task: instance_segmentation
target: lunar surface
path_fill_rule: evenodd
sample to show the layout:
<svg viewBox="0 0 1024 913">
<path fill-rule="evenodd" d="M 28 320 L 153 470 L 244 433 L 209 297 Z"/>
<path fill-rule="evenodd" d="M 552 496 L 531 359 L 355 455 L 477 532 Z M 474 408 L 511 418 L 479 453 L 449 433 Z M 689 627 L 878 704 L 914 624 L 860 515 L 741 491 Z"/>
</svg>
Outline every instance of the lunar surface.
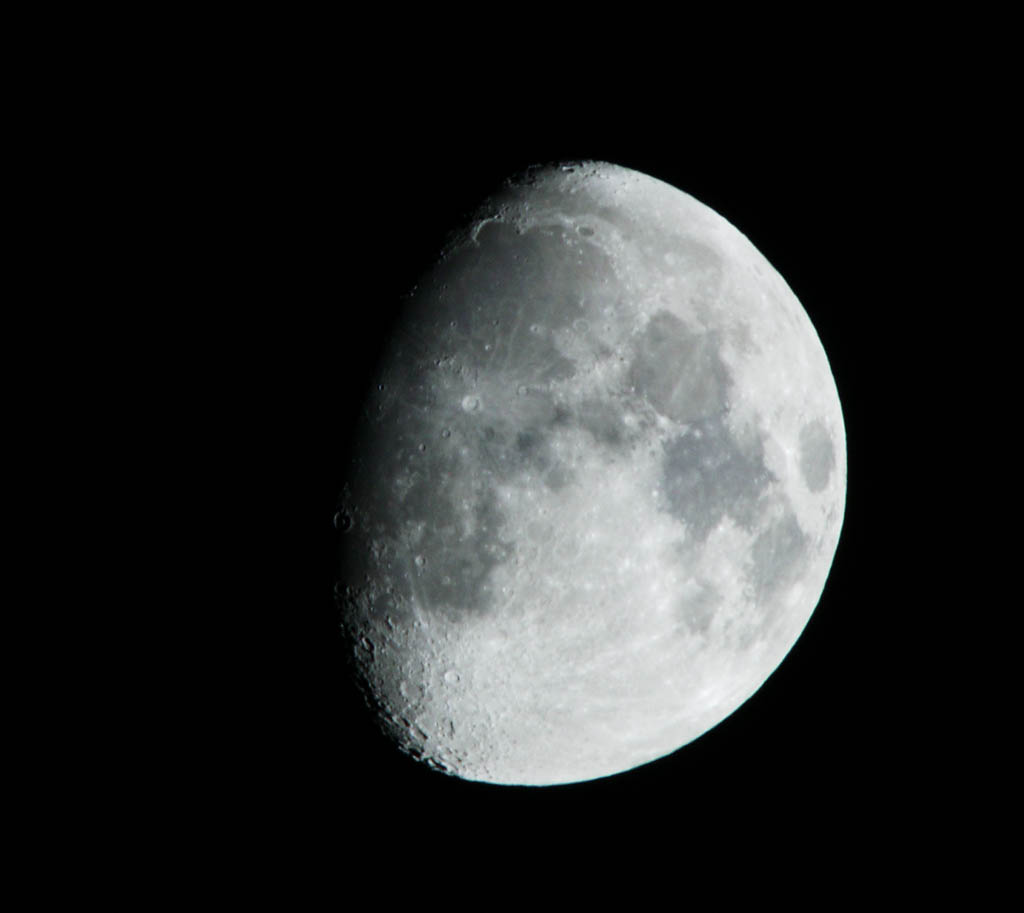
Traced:
<svg viewBox="0 0 1024 913">
<path fill-rule="evenodd" d="M 845 504 L 846 452 L 841 407 L 826 355 L 809 318 L 784 280 L 737 229 L 693 197 L 652 177 L 602 162 L 529 169 L 487 200 L 410 295 L 363 410 L 336 520 L 343 542 L 338 592 L 345 632 L 364 691 L 396 746 L 434 768 L 463 778 L 502 784 L 550 785 L 614 775 L 671 753 L 722 721 L 757 690 L 791 650 L 819 600 L 837 547 Z"/>
</svg>

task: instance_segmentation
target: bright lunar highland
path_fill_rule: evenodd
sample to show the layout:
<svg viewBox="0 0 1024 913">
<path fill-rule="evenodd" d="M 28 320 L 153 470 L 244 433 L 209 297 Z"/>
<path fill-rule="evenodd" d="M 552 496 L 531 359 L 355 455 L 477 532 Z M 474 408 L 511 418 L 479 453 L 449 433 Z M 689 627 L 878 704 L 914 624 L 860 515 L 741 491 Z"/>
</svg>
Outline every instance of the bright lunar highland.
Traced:
<svg viewBox="0 0 1024 913">
<path fill-rule="evenodd" d="M 753 695 L 791 650 L 821 597 L 840 535 L 846 491 L 845 432 L 836 386 L 816 331 L 791 289 L 744 235 L 706 205 L 660 180 L 604 162 L 534 168 L 506 183 L 456 235 L 407 300 L 363 408 L 336 522 L 343 534 L 339 591 L 345 629 L 362 685 L 384 728 L 402 750 L 453 776 L 501 784 L 554 785 L 613 775 L 669 754 L 715 726 Z"/>
</svg>

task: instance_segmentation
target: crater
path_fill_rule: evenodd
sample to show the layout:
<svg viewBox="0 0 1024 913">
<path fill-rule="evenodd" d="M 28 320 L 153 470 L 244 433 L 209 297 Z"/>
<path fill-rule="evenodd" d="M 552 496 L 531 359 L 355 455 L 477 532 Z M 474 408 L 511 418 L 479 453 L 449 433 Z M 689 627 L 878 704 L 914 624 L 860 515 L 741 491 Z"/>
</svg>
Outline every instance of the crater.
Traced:
<svg viewBox="0 0 1024 913">
<path fill-rule="evenodd" d="M 799 436 L 800 460 L 800 471 L 809 490 L 814 493 L 824 490 L 828 483 L 835 466 L 835 454 L 832 438 L 826 425 L 822 420 L 818 419 L 803 426 Z"/>
<path fill-rule="evenodd" d="M 651 318 L 637 342 L 635 355 L 629 371 L 629 383 L 660 413 L 681 423 L 693 423 L 724 412 L 728 406 L 728 396 L 732 381 L 730 373 L 721 358 L 721 341 L 718 333 L 698 333 L 690 331 L 680 318 L 667 311 L 660 311 Z"/>
<path fill-rule="evenodd" d="M 776 478 L 766 467 L 760 438 L 743 447 L 732 435 L 720 416 L 692 424 L 686 433 L 666 443 L 662 469 L 664 510 L 685 523 L 691 536 L 702 542 L 727 514 L 741 526 L 749 529 L 759 514 L 761 497 Z"/>
</svg>

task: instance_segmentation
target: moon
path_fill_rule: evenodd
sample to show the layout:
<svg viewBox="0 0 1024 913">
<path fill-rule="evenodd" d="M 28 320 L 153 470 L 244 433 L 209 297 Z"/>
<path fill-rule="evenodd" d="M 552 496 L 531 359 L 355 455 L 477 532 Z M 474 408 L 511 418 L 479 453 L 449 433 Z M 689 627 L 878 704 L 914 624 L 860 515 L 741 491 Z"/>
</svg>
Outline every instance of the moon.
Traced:
<svg viewBox="0 0 1024 913">
<path fill-rule="evenodd" d="M 405 301 L 361 412 L 336 519 L 342 542 L 338 595 L 346 642 L 366 698 L 398 748 L 445 774 L 498 784 L 553 785 L 611 776 L 670 754 L 718 724 L 752 696 L 791 651 L 821 597 L 839 539 L 847 490 L 845 436 L 840 401 L 826 355 L 808 316 L 787 283 L 739 230 L 688 194 L 652 177 L 601 161 L 531 168 L 506 182 L 452 237 L 437 261 Z"/>
</svg>

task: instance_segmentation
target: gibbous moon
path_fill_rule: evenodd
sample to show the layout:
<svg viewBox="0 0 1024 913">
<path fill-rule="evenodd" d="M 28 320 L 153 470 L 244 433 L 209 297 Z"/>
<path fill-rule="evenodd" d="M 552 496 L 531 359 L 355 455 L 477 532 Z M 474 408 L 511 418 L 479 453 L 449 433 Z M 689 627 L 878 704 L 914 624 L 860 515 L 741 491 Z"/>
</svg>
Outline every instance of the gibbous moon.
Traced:
<svg viewBox="0 0 1024 913">
<path fill-rule="evenodd" d="M 736 227 L 691 196 L 654 178 L 605 162 L 529 169 L 484 203 L 408 298 L 363 410 L 336 520 L 343 542 L 339 591 L 344 623 L 364 691 L 399 748 L 437 769 L 462 778 L 501 784 L 556 785 L 617 774 L 671 753 L 714 727 L 750 697 L 778 667 L 803 630 L 822 593 L 839 539 L 846 489 L 845 434 L 839 399 L 825 353 L 809 318 L 784 280 Z"/>
</svg>

